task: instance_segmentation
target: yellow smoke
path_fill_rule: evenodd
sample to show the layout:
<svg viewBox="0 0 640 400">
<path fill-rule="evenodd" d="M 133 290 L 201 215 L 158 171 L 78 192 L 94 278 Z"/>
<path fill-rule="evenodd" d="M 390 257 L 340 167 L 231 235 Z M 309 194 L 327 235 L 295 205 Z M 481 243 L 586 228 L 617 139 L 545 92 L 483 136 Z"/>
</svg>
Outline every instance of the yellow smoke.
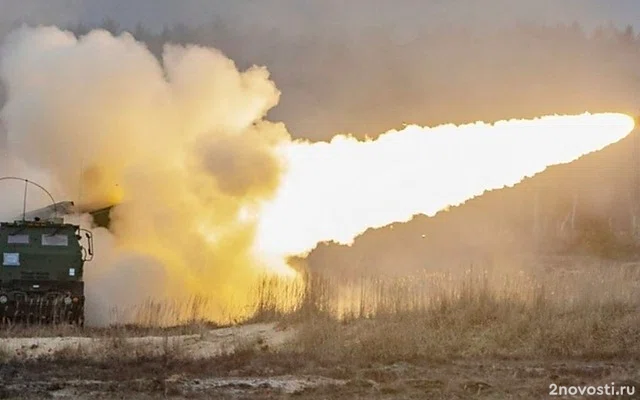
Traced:
<svg viewBox="0 0 640 400">
<path fill-rule="evenodd" d="M 255 67 L 239 72 L 234 63 L 218 51 L 195 46 L 165 46 L 161 62 L 128 33 L 115 38 L 105 31 L 94 31 L 81 38 L 53 27 L 22 28 L 12 33 L 3 45 L 1 74 L 8 91 L 8 100 L 2 111 L 11 151 L 33 168 L 47 171 L 55 185 L 56 198 L 73 199 L 85 207 L 119 204 L 113 211 L 111 233 L 101 231 L 98 256 L 85 270 L 89 302 L 101 297 L 108 306 L 124 306 L 143 301 L 146 297 L 163 298 L 197 295 L 212 299 L 208 317 L 220 319 L 247 314 L 252 287 L 265 274 L 294 274 L 289 268 L 264 262 L 253 246 L 257 209 L 276 192 L 284 165 L 276 150 L 291 139 L 283 125 L 262 120 L 267 111 L 277 104 L 280 94 L 265 68 Z M 105 285 L 107 281 L 120 284 Z"/>
<path fill-rule="evenodd" d="M 289 167 L 275 198 L 264 210 L 259 223 L 258 242 L 261 249 L 278 254 L 303 254 L 313 249 L 318 242 L 329 241 L 347 244 L 366 230 L 409 220 L 416 214 L 432 215 L 448 206 L 457 205 L 486 191 L 512 185 L 543 170 L 548 166 L 572 161 L 586 154 L 600 149 L 625 137 L 634 129 L 634 119 L 624 114 L 604 113 L 569 116 L 547 116 L 531 120 L 510 120 L 489 124 L 480 122 L 463 126 L 447 125 L 430 128 L 409 125 L 400 131 L 390 131 L 373 140 L 360 141 L 348 136 L 336 136 L 329 142 L 310 143 L 303 141 L 288 143 L 281 150 L 288 163 Z"/>
<path fill-rule="evenodd" d="M 22 28 L 11 34 L 2 47 L 1 75 L 9 95 L 2 112 L 10 153 L 35 170 L 47 172 L 57 198 L 72 199 L 91 207 L 115 204 L 110 231 L 96 229 L 96 260 L 85 268 L 90 320 L 96 321 L 107 307 L 134 305 L 149 297 L 163 299 L 199 295 L 210 300 L 206 316 L 215 320 L 236 319 L 250 314 L 253 288 L 265 274 L 298 278 L 285 261 L 288 255 L 304 254 L 322 241 L 333 240 L 348 243 L 365 230 L 408 219 L 417 214 L 430 214 L 491 189 L 511 185 L 553 164 L 568 162 L 623 138 L 633 128 L 633 119 L 617 114 L 545 117 L 537 120 L 429 128 L 412 127 L 386 133 L 374 141 L 361 141 L 338 135 L 329 144 L 293 141 L 283 125 L 264 120 L 267 111 L 277 104 L 280 94 L 265 68 L 253 67 L 243 72 L 217 50 L 193 46 L 166 46 L 160 61 L 127 33 L 116 38 L 101 30 L 79 38 L 53 27 Z"/>
</svg>

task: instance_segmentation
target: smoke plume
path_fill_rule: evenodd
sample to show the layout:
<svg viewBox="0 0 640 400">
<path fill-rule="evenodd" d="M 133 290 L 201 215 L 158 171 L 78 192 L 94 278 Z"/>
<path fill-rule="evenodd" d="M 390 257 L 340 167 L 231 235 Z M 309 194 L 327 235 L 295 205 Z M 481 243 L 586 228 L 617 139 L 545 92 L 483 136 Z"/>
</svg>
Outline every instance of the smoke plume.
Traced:
<svg viewBox="0 0 640 400">
<path fill-rule="evenodd" d="M 288 256 L 304 254 L 323 241 L 349 242 L 367 229 L 409 219 L 415 214 L 430 214 L 491 189 L 512 185 L 552 164 L 568 162 L 625 137 L 633 127 L 633 120 L 623 114 L 598 114 L 458 126 L 446 125 L 431 129 L 411 126 L 364 141 L 340 135 L 327 142 L 292 141 L 284 125 L 265 120 L 266 113 L 278 103 L 280 94 L 266 69 L 255 66 L 242 71 L 220 51 L 197 46 L 165 45 L 160 61 L 142 44 L 126 33 L 116 37 L 100 29 L 80 37 L 53 27 L 20 28 L 8 36 L 2 48 L 0 73 L 9 97 L 2 111 L 6 132 L 6 145 L 18 175 L 46 174 L 46 183 L 57 199 L 76 200 L 82 210 L 114 204 L 111 230 L 96 229 L 96 259 L 84 270 L 91 307 L 87 313 L 94 323 L 105 322 L 111 307 L 126 308 L 150 298 L 177 298 L 196 295 L 211 299 L 207 317 L 224 322 L 248 314 L 252 285 L 265 274 L 296 276 L 285 261 Z M 86 215 L 78 222 L 85 226 L 92 224 Z"/>
<path fill-rule="evenodd" d="M 634 128 L 634 120 L 622 113 L 569 116 L 550 116 L 529 120 L 500 121 L 494 124 L 478 123 L 459 126 L 450 124 L 431 128 L 409 126 L 400 131 L 390 131 L 373 140 L 362 141 L 350 136 L 336 136 L 329 142 L 312 143 L 297 141 L 288 145 L 286 152 L 289 168 L 275 200 L 263 211 L 258 240 L 263 249 L 284 254 L 303 254 L 313 249 L 318 242 L 331 241 L 350 245 L 356 237 L 370 228 L 377 228 L 396 222 L 404 222 L 419 214 L 432 215 L 448 206 L 458 205 L 486 191 L 513 185 L 544 170 L 547 166 L 570 162 L 585 154 L 598 150 L 627 136 Z"/>
<path fill-rule="evenodd" d="M 264 68 L 254 67 L 242 72 L 220 52 L 195 46 L 166 46 L 161 63 L 128 33 L 115 37 L 104 31 L 94 31 L 80 38 L 54 27 L 20 28 L 7 37 L 2 52 L 1 74 L 8 91 L 8 100 L 1 113 L 7 127 L 7 146 L 14 155 L 33 169 L 48 171 L 52 190 L 58 199 L 78 199 L 83 208 L 119 204 L 112 214 L 112 234 L 100 231 L 96 262 L 87 265 L 87 292 L 103 294 L 105 304 L 122 306 L 153 296 L 175 296 L 197 294 L 216 299 L 211 318 L 220 319 L 233 308 L 242 309 L 250 282 L 269 269 L 252 250 L 255 227 L 255 211 L 278 187 L 283 166 L 275 148 L 290 139 L 284 126 L 261 120 L 267 111 L 277 103 L 280 94 Z M 90 310 L 89 315 L 105 314 Z"/>
</svg>

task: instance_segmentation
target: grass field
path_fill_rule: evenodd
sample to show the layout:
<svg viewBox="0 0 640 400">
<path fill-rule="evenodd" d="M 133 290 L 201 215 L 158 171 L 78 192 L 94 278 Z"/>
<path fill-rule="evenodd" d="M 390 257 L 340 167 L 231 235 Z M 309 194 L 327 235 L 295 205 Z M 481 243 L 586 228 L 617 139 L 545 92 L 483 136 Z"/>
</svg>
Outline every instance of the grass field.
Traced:
<svg viewBox="0 0 640 400">
<path fill-rule="evenodd" d="M 541 268 L 536 271 L 509 273 L 489 269 L 465 268 L 458 274 L 436 274 L 397 278 L 370 277 L 350 280 L 308 275 L 306 287 L 295 286 L 272 279 L 264 280 L 257 289 L 254 315 L 235 328 L 224 328 L 208 322 L 198 311 L 204 299 L 194 298 L 179 309 L 190 310 L 190 322 L 174 327 L 159 327 L 171 315 L 184 319 L 173 303 L 150 303 L 140 306 L 138 324 L 79 330 L 66 326 L 10 327 L 1 332 L 0 353 L 0 398 L 29 394 L 34 398 L 55 394 L 62 397 L 123 396 L 130 398 L 164 397 L 285 398 L 295 392 L 299 398 L 546 398 L 551 383 L 570 385 L 640 385 L 640 270 L 636 264 L 589 262 L 577 269 Z"/>
</svg>

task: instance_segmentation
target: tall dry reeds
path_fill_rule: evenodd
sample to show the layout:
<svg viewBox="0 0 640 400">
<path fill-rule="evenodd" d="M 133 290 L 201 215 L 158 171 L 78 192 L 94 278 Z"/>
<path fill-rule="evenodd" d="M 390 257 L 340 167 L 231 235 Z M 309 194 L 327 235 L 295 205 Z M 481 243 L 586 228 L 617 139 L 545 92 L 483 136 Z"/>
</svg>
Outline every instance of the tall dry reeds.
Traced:
<svg viewBox="0 0 640 400">
<path fill-rule="evenodd" d="M 416 359 L 441 360 L 462 357 L 488 356 L 506 358 L 539 357 L 580 357 L 593 358 L 640 357 L 640 270 L 637 265 L 590 263 L 571 268 L 540 268 L 506 273 L 504 268 L 469 268 L 447 273 L 424 273 L 401 277 L 368 276 L 350 279 L 307 272 L 300 281 L 266 277 L 253 289 L 250 309 L 243 310 L 245 318 L 224 322 L 235 323 L 278 321 L 295 324 L 300 328 L 299 340 L 288 348 L 323 363 L 348 362 L 387 362 Z M 149 301 L 129 310 L 114 310 L 112 326 L 105 328 L 87 328 L 83 331 L 73 328 L 43 326 L 22 328 L 8 327 L 2 336 L 86 335 L 114 337 L 151 334 L 198 333 L 216 326 L 210 319 L 211 301 L 202 295 L 178 301 Z"/>
</svg>

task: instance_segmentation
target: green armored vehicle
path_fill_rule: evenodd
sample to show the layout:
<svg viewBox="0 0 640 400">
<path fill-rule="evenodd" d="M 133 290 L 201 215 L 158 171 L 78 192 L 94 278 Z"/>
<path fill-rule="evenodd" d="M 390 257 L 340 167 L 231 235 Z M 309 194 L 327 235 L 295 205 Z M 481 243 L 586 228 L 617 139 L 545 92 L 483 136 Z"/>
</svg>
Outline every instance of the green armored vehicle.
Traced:
<svg viewBox="0 0 640 400">
<path fill-rule="evenodd" d="M 20 221 L 0 224 L 0 251 L 2 255 L 2 264 L 0 270 L 0 317 L 5 321 L 23 321 L 52 323 L 65 321 L 83 325 L 84 319 L 84 292 L 83 269 L 85 261 L 90 261 L 93 256 L 92 234 L 73 224 L 65 224 L 60 218 L 46 221 Z M 81 244 L 83 231 L 89 244 L 86 250 Z"/>
<path fill-rule="evenodd" d="M 23 213 L 21 220 L 0 223 L 0 322 L 39 322 L 48 323 L 67 322 L 84 325 L 84 305 L 85 301 L 83 275 L 84 263 L 93 259 L 93 237 L 91 232 L 72 224 L 64 223 L 63 219 L 53 215 L 46 215 L 53 209 L 57 215 L 60 208 L 63 212 L 66 206 L 74 206 L 71 202 L 55 203 L 51 206 L 33 213 Z"/>
</svg>

